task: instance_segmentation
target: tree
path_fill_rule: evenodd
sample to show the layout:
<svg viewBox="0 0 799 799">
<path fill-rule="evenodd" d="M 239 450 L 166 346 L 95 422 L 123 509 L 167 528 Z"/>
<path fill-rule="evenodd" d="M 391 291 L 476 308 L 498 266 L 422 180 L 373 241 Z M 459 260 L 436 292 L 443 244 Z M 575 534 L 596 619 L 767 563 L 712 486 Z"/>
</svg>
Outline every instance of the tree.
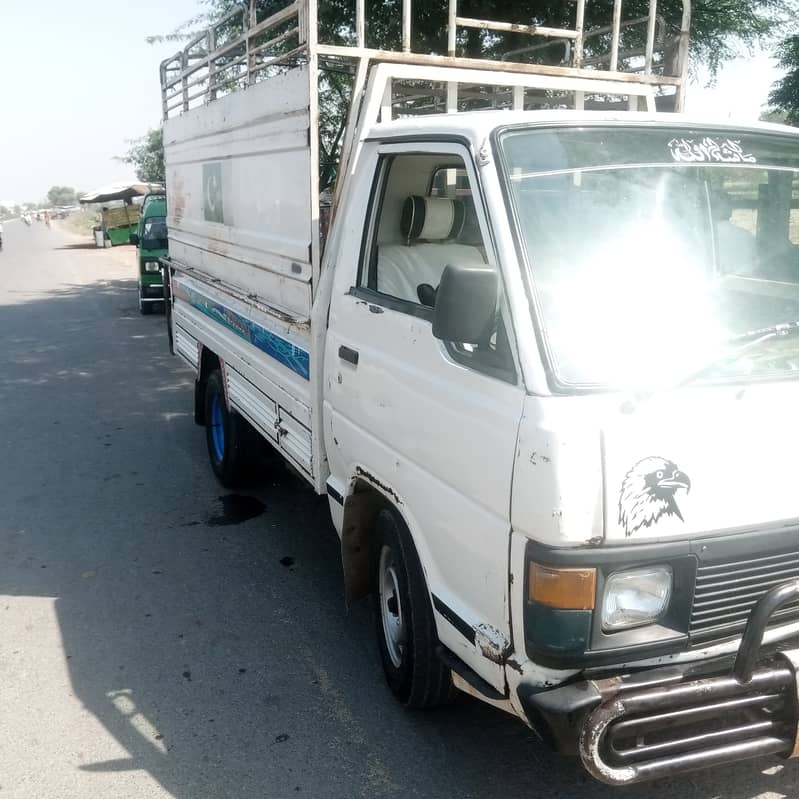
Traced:
<svg viewBox="0 0 799 799">
<path fill-rule="evenodd" d="M 799 34 L 794 34 L 784 39 L 777 48 L 776 56 L 780 67 L 786 70 L 785 76 L 776 82 L 769 96 L 769 103 L 774 110 L 783 114 L 783 119 L 787 124 L 795 126 L 799 125 Z"/>
<path fill-rule="evenodd" d="M 50 207 L 75 205 L 78 201 L 78 195 L 74 188 L 63 186 L 52 186 L 47 194 L 47 201 Z"/>
<path fill-rule="evenodd" d="M 129 141 L 130 147 L 126 155 L 118 158 L 122 162 L 133 165 L 136 176 L 140 181 L 150 183 L 165 183 L 165 173 L 162 129 L 150 129 L 144 136 Z"/>
</svg>

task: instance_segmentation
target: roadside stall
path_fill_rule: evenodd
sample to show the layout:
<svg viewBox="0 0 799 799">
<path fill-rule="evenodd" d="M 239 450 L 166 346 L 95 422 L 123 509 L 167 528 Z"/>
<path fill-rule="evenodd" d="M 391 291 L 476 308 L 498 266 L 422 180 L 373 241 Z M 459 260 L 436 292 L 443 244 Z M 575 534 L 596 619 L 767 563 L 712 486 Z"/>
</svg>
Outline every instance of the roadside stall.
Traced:
<svg viewBox="0 0 799 799">
<path fill-rule="evenodd" d="M 95 243 L 99 246 L 112 246 L 129 243 L 131 234 L 136 233 L 140 215 L 140 208 L 136 200 L 151 192 L 163 189 L 160 183 L 129 183 L 124 182 L 107 185 L 85 195 L 79 199 L 82 205 L 101 205 L 101 223 L 94 228 Z"/>
</svg>

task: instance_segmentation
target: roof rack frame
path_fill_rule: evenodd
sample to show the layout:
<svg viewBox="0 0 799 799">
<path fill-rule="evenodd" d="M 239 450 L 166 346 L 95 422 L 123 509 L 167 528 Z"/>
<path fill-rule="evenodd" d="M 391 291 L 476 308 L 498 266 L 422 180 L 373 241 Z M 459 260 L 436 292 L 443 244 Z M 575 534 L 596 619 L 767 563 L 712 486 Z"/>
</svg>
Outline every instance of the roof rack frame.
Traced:
<svg viewBox="0 0 799 799">
<path fill-rule="evenodd" d="M 656 87 L 675 86 L 675 110 L 682 110 L 687 77 L 691 0 L 684 0 L 680 32 L 668 43 L 664 24 L 658 16 L 657 0 L 649 0 L 649 14 L 634 20 L 623 20 L 623 0 L 614 0 L 612 23 L 585 31 L 585 0 L 576 0 L 574 28 L 561 28 L 465 17 L 458 15 L 458 0 L 448 0 L 447 55 L 436 55 L 412 52 L 412 0 L 402 0 L 401 50 L 382 50 L 367 47 L 366 0 L 354 0 L 354 45 L 329 45 L 318 41 L 318 0 L 293 0 L 265 19 L 258 21 L 255 0 L 249 0 L 249 6 L 230 12 L 187 43 L 181 51 L 161 63 L 162 114 L 166 120 L 174 111 L 187 112 L 195 101 L 210 102 L 222 94 L 260 81 L 269 68 L 300 62 L 319 67 L 319 55 L 371 61 L 557 77 L 628 84 L 641 83 Z M 517 33 L 563 43 L 568 65 L 537 64 L 521 61 L 466 58 L 457 56 L 458 32 L 464 29 L 477 29 L 499 33 Z M 646 35 L 643 49 L 621 49 L 622 30 L 646 23 Z M 585 58 L 585 42 L 593 38 L 610 35 L 610 52 Z M 657 48 L 662 49 L 661 67 L 672 66 L 672 74 L 655 74 Z M 627 59 L 643 57 L 643 63 L 634 71 L 619 69 Z M 457 111 L 457 94 L 453 86 L 448 96 L 447 111 Z M 515 56 L 541 49 L 540 43 L 512 51 Z M 269 55 L 277 45 L 295 41 L 295 47 Z M 220 39 L 232 27 L 241 31 L 220 44 Z M 671 44 L 671 64 L 666 64 L 667 48 Z M 607 62 L 607 69 L 595 68 Z"/>
</svg>

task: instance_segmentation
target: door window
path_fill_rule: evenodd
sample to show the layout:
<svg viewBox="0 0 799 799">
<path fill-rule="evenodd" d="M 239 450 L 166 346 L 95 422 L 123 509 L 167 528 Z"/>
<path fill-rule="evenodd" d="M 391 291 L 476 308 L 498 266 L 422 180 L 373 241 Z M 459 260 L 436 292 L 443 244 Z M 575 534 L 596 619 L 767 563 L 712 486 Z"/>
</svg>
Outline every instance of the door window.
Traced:
<svg viewBox="0 0 799 799">
<path fill-rule="evenodd" d="M 358 288 L 367 292 L 370 300 L 402 312 L 432 320 L 441 276 L 447 266 L 492 266 L 483 236 L 468 171 L 461 156 L 413 153 L 383 157 L 378 171 L 379 179 L 371 214 Z M 447 342 L 447 349 L 456 360 L 505 379 L 513 372 L 512 360 L 498 297 L 496 318 L 481 345 Z"/>
<path fill-rule="evenodd" d="M 367 267 L 361 274 L 361 285 L 395 300 L 410 304 L 433 308 L 435 292 L 444 269 L 448 264 L 465 265 L 486 265 L 486 254 L 463 161 L 449 156 L 411 154 L 386 158 L 382 165 L 383 183 L 373 222 Z M 451 185 L 446 182 L 450 174 L 452 181 Z"/>
</svg>

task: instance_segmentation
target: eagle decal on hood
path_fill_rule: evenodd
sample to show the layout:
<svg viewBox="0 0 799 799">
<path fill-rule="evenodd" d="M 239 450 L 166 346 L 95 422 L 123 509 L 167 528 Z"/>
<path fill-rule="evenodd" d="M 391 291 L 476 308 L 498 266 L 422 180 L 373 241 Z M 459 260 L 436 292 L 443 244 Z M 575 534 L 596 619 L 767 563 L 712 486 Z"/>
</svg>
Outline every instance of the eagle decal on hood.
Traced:
<svg viewBox="0 0 799 799">
<path fill-rule="evenodd" d="M 661 457 L 651 456 L 639 461 L 628 471 L 622 484 L 619 500 L 619 523 L 624 529 L 626 538 L 642 528 L 654 525 L 663 516 L 675 516 L 683 521 L 682 515 L 675 499 L 676 492 L 683 487 L 688 494 L 691 486 L 689 477 L 672 462 Z"/>
</svg>

